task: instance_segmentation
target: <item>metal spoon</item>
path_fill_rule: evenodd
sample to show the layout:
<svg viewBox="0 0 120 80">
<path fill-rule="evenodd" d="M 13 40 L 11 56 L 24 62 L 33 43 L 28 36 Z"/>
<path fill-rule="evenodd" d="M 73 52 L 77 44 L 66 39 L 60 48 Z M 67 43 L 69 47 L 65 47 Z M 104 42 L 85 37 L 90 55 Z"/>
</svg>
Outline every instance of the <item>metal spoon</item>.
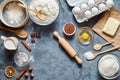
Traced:
<svg viewBox="0 0 120 80">
<path fill-rule="evenodd" d="M 35 13 L 38 18 L 43 21 L 46 21 L 47 19 L 48 18 L 44 15 L 48 15 L 46 13 L 40 10 L 41 11 L 35 10 L 37 9 L 34 10 L 20 3 L 18 3 L 18 7 L 19 6 L 23 8 L 27 9 Z"/>
<path fill-rule="evenodd" d="M 95 49 L 93 50 L 99 50 L 104 46 L 105 46 L 114 42 L 116 40 L 113 40 L 109 41 L 103 44 L 95 44 L 93 48 Z"/>
<path fill-rule="evenodd" d="M 0 26 L 0 29 L 12 32 L 14 33 L 21 38 L 27 38 L 28 34 L 28 32 L 27 31 L 23 29 L 19 29 L 15 30 L 5 27 Z"/>
</svg>

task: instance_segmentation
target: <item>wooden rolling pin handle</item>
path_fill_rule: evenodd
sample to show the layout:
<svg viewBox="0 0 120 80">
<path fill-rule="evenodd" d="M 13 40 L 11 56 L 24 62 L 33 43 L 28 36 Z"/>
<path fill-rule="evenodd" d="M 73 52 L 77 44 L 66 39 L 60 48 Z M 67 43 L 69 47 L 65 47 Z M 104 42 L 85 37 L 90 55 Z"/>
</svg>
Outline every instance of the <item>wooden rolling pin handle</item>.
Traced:
<svg viewBox="0 0 120 80">
<path fill-rule="evenodd" d="M 61 38 L 58 32 L 56 31 L 52 34 L 59 40 L 61 39 Z"/>
<path fill-rule="evenodd" d="M 76 55 L 75 54 L 74 58 L 78 64 L 82 64 L 82 60 Z"/>
</svg>

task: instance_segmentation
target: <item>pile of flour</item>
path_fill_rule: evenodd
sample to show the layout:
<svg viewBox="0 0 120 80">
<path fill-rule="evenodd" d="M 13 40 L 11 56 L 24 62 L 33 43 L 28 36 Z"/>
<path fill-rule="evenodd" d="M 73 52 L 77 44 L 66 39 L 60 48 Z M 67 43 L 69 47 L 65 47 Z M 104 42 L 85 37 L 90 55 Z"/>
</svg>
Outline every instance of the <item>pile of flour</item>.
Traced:
<svg viewBox="0 0 120 80">
<path fill-rule="evenodd" d="M 39 12 L 39 10 L 44 12 L 46 14 L 47 20 L 45 21 L 43 21 L 38 18 L 37 17 L 35 14 L 36 13 L 30 12 L 32 16 L 36 21 L 45 23 L 49 23 L 53 21 L 57 16 L 59 12 L 59 6 L 57 0 L 33 0 L 30 2 L 30 6 L 28 6 L 32 9 L 37 9 Z"/>
</svg>

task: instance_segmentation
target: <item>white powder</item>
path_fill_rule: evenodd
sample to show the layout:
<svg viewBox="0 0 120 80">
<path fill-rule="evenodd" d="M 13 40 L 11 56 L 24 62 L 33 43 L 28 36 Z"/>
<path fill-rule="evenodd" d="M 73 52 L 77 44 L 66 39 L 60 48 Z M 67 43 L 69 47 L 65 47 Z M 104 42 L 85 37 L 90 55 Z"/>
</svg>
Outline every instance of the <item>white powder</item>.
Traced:
<svg viewBox="0 0 120 80">
<path fill-rule="evenodd" d="M 109 77 L 114 75 L 118 72 L 119 68 L 119 63 L 115 56 L 113 55 L 107 55 L 103 56 L 100 60 L 98 65 L 99 71 L 100 73 L 106 76 L 110 76 Z"/>
<path fill-rule="evenodd" d="M 87 52 L 83 55 L 88 59 L 86 60 L 90 60 L 94 59 L 94 54 L 93 53 L 89 51 L 90 52 Z"/>
<path fill-rule="evenodd" d="M 12 50 L 16 49 L 15 43 L 11 40 L 9 39 L 5 41 L 4 45 L 8 50 Z"/>
<path fill-rule="evenodd" d="M 30 4 L 30 8 L 35 9 L 39 10 L 37 11 L 42 11 L 47 15 L 45 15 L 47 18 L 47 20 L 43 21 L 38 18 L 35 14 L 36 13 L 30 12 L 32 16 L 36 21 L 44 23 L 49 23 L 53 21 L 57 16 L 59 12 L 59 6 L 57 0 L 32 0 Z"/>
<path fill-rule="evenodd" d="M 10 20 L 10 24 L 20 24 L 21 20 L 21 18 L 24 14 L 24 13 L 21 7 L 17 6 L 17 2 L 12 2 L 8 4 L 7 3 L 5 10 L 6 10 L 5 13 L 8 19 L 9 22 Z"/>
</svg>

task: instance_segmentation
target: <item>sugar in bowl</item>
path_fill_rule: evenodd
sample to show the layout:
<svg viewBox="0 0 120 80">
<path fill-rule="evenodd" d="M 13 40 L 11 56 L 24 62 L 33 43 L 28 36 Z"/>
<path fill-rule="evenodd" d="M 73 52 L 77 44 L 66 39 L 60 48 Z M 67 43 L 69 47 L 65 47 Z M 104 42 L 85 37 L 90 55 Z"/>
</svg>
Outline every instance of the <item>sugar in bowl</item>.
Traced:
<svg viewBox="0 0 120 80">
<path fill-rule="evenodd" d="M 98 70 L 101 76 L 106 79 L 113 79 L 117 78 L 120 74 L 120 64 L 119 59 L 116 55 L 110 54 L 106 54 L 108 55 L 105 55 L 99 60 L 98 65 Z"/>
</svg>

